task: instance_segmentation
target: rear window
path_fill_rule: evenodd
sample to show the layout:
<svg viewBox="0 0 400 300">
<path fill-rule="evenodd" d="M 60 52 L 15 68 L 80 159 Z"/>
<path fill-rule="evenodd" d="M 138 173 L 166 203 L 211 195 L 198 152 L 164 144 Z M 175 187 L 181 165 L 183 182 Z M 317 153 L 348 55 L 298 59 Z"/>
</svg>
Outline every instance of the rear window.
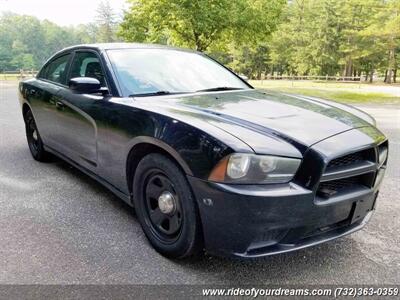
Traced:
<svg viewBox="0 0 400 300">
<path fill-rule="evenodd" d="M 57 83 L 64 84 L 66 83 L 67 75 L 67 68 L 68 64 L 71 54 L 67 54 L 56 58 L 51 61 L 41 70 L 39 74 L 39 78 L 46 79 L 53 82 Z"/>
</svg>

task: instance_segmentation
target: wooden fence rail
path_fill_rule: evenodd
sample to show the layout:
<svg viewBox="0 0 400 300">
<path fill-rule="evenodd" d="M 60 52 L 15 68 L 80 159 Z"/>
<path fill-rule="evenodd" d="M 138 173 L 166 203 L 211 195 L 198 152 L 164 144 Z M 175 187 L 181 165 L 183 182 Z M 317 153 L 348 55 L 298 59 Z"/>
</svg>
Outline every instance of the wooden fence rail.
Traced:
<svg viewBox="0 0 400 300">
<path fill-rule="evenodd" d="M 0 72 L 0 80 L 16 80 L 14 79 L 22 80 L 22 79 L 35 77 L 38 72 L 39 71 L 33 70 L 24 70 L 20 69 L 22 70 L 10 71 L 6 71 Z"/>
<path fill-rule="evenodd" d="M 351 76 L 347 77 L 343 76 L 327 76 L 329 75 L 321 76 L 313 75 L 301 76 L 281 75 L 267 75 L 262 79 L 269 80 L 308 80 L 321 81 L 331 81 L 350 82 L 354 82 L 361 81 L 366 78 L 363 77 L 357 76 Z M 378 80 L 378 77 L 374 78 Z"/>
</svg>

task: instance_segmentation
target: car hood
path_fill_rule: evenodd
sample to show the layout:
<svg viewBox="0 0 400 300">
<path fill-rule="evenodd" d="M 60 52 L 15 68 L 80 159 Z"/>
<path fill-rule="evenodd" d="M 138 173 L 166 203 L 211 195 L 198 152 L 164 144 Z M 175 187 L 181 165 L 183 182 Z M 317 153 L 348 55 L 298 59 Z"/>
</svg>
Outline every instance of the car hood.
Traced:
<svg viewBox="0 0 400 300">
<path fill-rule="evenodd" d="M 315 98 L 271 92 L 265 92 L 254 90 L 236 91 L 176 96 L 162 97 L 154 97 L 158 103 L 167 104 L 175 110 L 189 110 L 211 116 L 218 121 L 213 124 L 226 131 L 247 143 L 254 149 L 258 146 L 250 143 L 248 137 L 249 130 L 266 135 L 278 136 L 287 141 L 308 147 L 331 136 L 356 128 L 371 126 L 374 120 L 368 115 L 350 106 Z"/>
</svg>

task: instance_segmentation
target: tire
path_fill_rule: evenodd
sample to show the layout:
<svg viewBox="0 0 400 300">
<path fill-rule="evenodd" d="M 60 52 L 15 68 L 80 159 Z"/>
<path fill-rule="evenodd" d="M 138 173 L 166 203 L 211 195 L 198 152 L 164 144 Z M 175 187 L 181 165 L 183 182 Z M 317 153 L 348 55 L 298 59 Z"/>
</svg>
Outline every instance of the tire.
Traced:
<svg viewBox="0 0 400 300">
<path fill-rule="evenodd" d="M 27 141 L 32 157 L 36 160 L 42 162 L 46 162 L 50 160 L 50 153 L 46 152 L 44 149 L 43 143 L 38 130 L 31 110 L 28 110 L 24 116 L 25 125 Z"/>
<path fill-rule="evenodd" d="M 185 176 L 175 163 L 163 155 L 154 153 L 146 156 L 140 161 L 136 170 L 133 182 L 133 188 L 134 204 L 137 216 L 144 232 L 149 241 L 156 250 L 163 255 L 170 258 L 185 258 L 199 255 L 203 249 L 203 243 L 200 220 L 197 205 Z"/>
</svg>

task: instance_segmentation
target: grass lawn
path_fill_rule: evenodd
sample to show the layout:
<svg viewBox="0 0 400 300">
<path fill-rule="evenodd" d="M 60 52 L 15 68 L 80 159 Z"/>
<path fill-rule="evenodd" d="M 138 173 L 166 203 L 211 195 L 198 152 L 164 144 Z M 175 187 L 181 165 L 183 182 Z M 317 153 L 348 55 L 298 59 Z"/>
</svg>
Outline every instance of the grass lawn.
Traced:
<svg viewBox="0 0 400 300">
<path fill-rule="evenodd" d="M 8 81 L 12 81 L 19 80 L 19 75 L 13 74 L 6 74 L 0 73 L 0 80 Z"/>
<path fill-rule="evenodd" d="M 381 103 L 400 104 L 400 85 L 379 85 L 375 84 L 353 83 L 322 82 L 306 81 L 274 80 L 270 80 L 266 81 L 249 81 L 254 87 L 267 90 L 269 89 L 289 93 L 317 97 L 340 102 L 349 103 Z"/>
</svg>

